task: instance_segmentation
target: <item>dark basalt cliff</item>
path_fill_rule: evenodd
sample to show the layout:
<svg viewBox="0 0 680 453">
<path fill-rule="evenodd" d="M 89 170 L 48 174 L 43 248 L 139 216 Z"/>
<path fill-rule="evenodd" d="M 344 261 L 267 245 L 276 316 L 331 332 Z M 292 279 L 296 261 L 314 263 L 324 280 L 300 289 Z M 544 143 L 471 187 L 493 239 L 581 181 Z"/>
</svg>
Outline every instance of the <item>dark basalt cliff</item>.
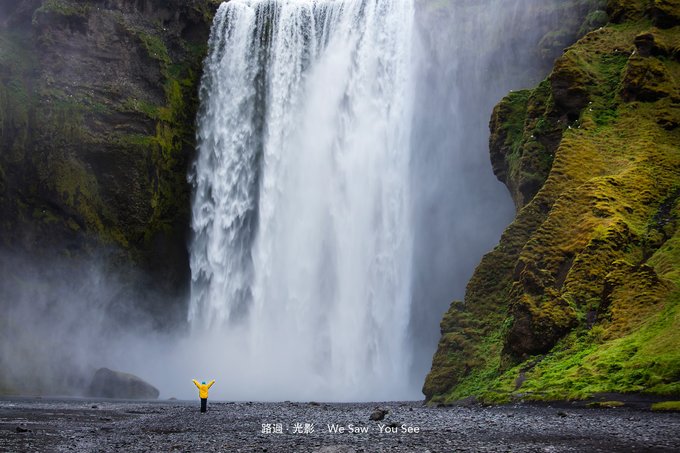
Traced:
<svg viewBox="0 0 680 453">
<path fill-rule="evenodd" d="M 680 395 L 680 165 L 680 2 L 676 0 L 610 0 L 606 9 L 612 23 L 586 35 L 559 57 L 549 78 L 534 89 L 510 93 L 495 109 L 491 121 L 491 157 L 496 176 L 508 186 L 517 207 L 517 215 L 494 250 L 485 256 L 469 283 L 464 302 L 454 302 L 441 323 L 442 336 L 423 390 L 431 402 L 451 402 L 471 395 L 490 402 L 522 399 L 585 398 L 601 392 L 644 392 L 659 395 Z"/>
<path fill-rule="evenodd" d="M 194 151 L 195 117 L 201 64 L 205 54 L 212 16 L 219 2 L 208 0 L 0 0 L 0 246 L 4 253 L 28 254 L 40 259 L 54 253 L 80 258 L 105 253 L 110 262 L 142 268 L 154 290 L 172 297 L 182 292 L 188 281 L 187 232 L 189 221 L 189 188 L 185 176 Z"/>
</svg>

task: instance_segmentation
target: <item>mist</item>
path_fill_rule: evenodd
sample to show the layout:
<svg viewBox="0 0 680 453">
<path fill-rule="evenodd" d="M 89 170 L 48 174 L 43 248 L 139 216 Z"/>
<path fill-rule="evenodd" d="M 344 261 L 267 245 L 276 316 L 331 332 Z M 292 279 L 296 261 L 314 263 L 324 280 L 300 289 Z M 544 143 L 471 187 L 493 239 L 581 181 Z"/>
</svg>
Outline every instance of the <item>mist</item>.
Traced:
<svg viewBox="0 0 680 453">
<path fill-rule="evenodd" d="M 0 296 L 4 306 L 0 317 L 0 390 L 11 394 L 80 397 L 87 396 L 92 377 L 97 369 L 104 367 L 135 374 L 158 388 L 162 399 L 172 398 L 193 399 L 196 391 L 191 379 L 218 379 L 211 395 L 218 399 L 246 400 L 277 400 L 282 388 L 290 388 L 297 384 L 292 372 L 288 377 L 284 372 L 294 361 L 282 354 L 273 355 L 274 365 L 283 371 L 278 377 L 282 386 L 263 393 L 258 383 L 272 377 L 262 376 L 255 359 L 237 372 L 223 360 L 242 350 L 237 331 L 212 332 L 206 335 L 191 331 L 186 324 L 170 328 L 148 307 L 168 304 L 168 300 L 149 291 L 139 290 L 145 276 L 127 270 L 122 274 L 111 267 L 105 256 L 85 260 L 53 256 L 36 260 L 4 251 L 1 255 Z M 244 389 L 235 395 L 229 388 Z"/>
<path fill-rule="evenodd" d="M 132 282 L 136 278 L 128 272 L 124 276 L 115 272 L 105 264 L 105 260 L 93 259 L 83 260 L 54 255 L 31 258 L 4 251 L 2 255 L 2 275 L 0 279 L 0 299 L 3 307 L 0 319 L 0 388 L 25 394 L 72 395 L 86 395 L 94 370 L 104 366 L 113 366 L 125 356 L 127 351 L 135 351 L 140 357 L 151 354 L 141 339 L 159 330 L 159 318 L 155 319 L 142 308 L 142 297 L 137 293 Z"/>
<path fill-rule="evenodd" d="M 493 106 L 510 90 L 529 87 L 545 77 L 552 55 L 538 55 L 539 40 L 563 18 L 545 13 L 557 0 L 416 1 L 411 8 L 376 0 L 370 3 L 390 20 L 382 23 L 379 13 L 361 23 L 369 46 L 363 47 L 335 2 L 304 2 L 311 8 L 296 19 L 315 18 L 310 4 L 326 5 L 318 25 L 318 46 L 310 50 L 308 37 L 298 35 L 297 48 L 270 35 L 268 44 L 281 46 L 270 55 L 248 43 L 227 43 L 241 48 L 240 62 L 280 63 L 267 89 L 263 66 L 244 67 L 242 92 L 233 85 L 219 86 L 219 77 L 234 77 L 208 57 L 205 69 L 217 71 L 203 80 L 199 142 L 208 152 L 203 162 L 200 152 L 190 178 L 194 188 L 194 236 L 188 246 L 192 251 L 192 295 L 177 303 L 143 288 L 145 276 L 132 269 L 121 269 L 104 255 L 83 259 L 56 254 L 40 259 L 6 253 L 2 255 L 0 338 L 0 391 L 50 395 L 85 395 L 94 371 L 101 366 L 133 373 L 159 388 L 162 398 L 195 398 L 192 379 L 217 379 L 210 398 L 234 400 L 285 400 L 368 401 L 422 398 L 420 391 L 439 337 L 439 322 L 451 301 L 463 299 L 465 286 L 484 253 L 491 250 L 515 213 L 507 189 L 493 176 L 488 151 L 488 123 Z M 242 20 L 230 35 L 250 37 L 264 16 L 217 15 L 222 33 L 232 19 Z M 207 171 L 227 157 L 212 152 L 234 138 L 237 159 L 208 178 Z M 216 111 L 221 104 L 243 98 L 235 112 Z M 365 66 L 351 59 L 354 52 L 365 54 Z M 243 129 L 217 123 L 228 116 Z M 329 161 L 314 154 L 317 149 L 328 151 Z M 232 4 L 251 6 L 260 2 L 238 0 Z M 230 178 L 230 187 L 217 184 Z M 225 199 L 216 202 L 221 189 Z"/>
<path fill-rule="evenodd" d="M 561 21 L 576 20 L 579 11 L 561 11 L 561 15 L 548 13 L 561 2 L 533 0 L 486 1 L 420 2 L 418 11 L 419 51 L 412 166 L 414 239 L 413 306 L 410 328 L 414 358 L 412 376 L 414 382 L 423 382 L 439 337 L 439 322 L 452 301 L 463 299 L 467 282 L 484 254 L 491 250 L 514 215 L 514 205 L 506 188 L 492 173 L 488 147 L 488 125 L 494 105 L 510 91 L 534 86 L 545 77 L 561 47 L 540 47 L 541 39 Z"/>
</svg>

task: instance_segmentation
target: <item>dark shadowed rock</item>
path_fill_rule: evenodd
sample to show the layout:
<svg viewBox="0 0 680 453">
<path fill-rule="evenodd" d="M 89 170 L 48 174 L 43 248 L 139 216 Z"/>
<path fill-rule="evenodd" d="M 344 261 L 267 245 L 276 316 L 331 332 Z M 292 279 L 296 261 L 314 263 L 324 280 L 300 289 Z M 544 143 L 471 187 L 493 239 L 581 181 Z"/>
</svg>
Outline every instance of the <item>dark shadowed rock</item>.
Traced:
<svg viewBox="0 0 680 453">
<path fill-rule="evenodd" d="M 680 21 L 680 0 L 655 0 L 651 6 L 650 11 L 653 22 L 655 25 L 661 28 L 670 28 L 676 26 Z"/>
<path fill-rule="evenodd" d="M 97 397 L 123 399 L 157 399 L 159 395 L 159 391 L 155 387 L 138 377 L 134 375 L 127 373 L 111 370 L 107 368 L 101 368 L 96 371 L 88 392 L 89 396 Z"/>
<path fill-rule="evenodd" d="M 120 269 L 139 268 L 143 282 L 129 282 L 137 291 L 163 294 L 160 299 L 141 297 L 140 309 L 155 313 L 184 313 L 181 300 L 191 278 L 186 243 L 190 222 L 190 187 L 186 175 L 195 150 L 195 114 L 198 104 L 198 87 L 213 14 L 220 2 L 213 0 L 0 0 L 0 223 L 0 247 L 28 255 L 64 250 L 74 259 L 108 254 Z M 159 323 L 182 323 L 182 316 L 158 316 Z"/>
</svg>

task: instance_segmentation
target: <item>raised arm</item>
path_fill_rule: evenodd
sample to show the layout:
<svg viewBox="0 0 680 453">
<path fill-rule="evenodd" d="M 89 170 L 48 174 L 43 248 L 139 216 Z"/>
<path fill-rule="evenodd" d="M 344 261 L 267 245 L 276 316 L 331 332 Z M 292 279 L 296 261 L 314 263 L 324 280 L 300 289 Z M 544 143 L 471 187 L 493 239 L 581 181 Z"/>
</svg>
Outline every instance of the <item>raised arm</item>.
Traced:
<svg viewBox="0 0 680 453">
<path fill-rule="evenodd" d="M 210 388 L 215 382 L 214 378 L 213 380 L 211 380 L 208 384 L 208 388 Z"/>
<path fill-rule="evenodd" d="M 200 385 L 198 381 L 194 379 L 192 381 L 195 385 L 196 387 L 200 389 Z"/>
</svg>

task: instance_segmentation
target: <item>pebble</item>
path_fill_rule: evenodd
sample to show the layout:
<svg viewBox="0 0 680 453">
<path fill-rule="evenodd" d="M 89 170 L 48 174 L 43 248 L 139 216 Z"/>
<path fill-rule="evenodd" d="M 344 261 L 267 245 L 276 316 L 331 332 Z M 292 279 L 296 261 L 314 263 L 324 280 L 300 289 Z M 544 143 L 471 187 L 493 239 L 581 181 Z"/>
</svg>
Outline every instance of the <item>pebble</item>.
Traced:
<svg viewBox="0 0 680 453">
<path fill-rule="evenodd" d="M 233 451 L 278 453 L 315 451 L 323 453 L 376 452 L 506 451 L 521 452 L 640 451 L 680 451 L 680 414 L 622 410 L 574 408 L 566 411 L 535 405 L 521 405 L 497 407 L 427 407 L 418 402 L 389 403 L 389 411 L 372 403 L 350 404 L 310 403 L 226 403 L 211 401 L 207 414 L 199 414 L 197 401 L 113 402 L 96 411 L 75 401 L 35 401 L 12 399 L 11 403 L 0 399 L 0 426 L 19 427 L 25 422 L 36 428 L 30 436 L 32 448 L 41 451 L 62 451 L 71 448 L 77 451 L 125 452 L 159 451 L 199 451 L 214 452 Z M 11 429 L 0 429 L 0 451 L 24 451 L 26 436 L 11 435 Z M 389 417 L 387 422 L 369 419 L 377 410 Z M 330 433 L 328 425 L 344 426 L 344 432 Z M 350 428 L 366 427 L 366 432 L 350 432 Z M 393 428 L 386 432 L 380 433 L 380 426 Z M 556 414 L 564 419 L 555 424 Z"/>
</svg>

